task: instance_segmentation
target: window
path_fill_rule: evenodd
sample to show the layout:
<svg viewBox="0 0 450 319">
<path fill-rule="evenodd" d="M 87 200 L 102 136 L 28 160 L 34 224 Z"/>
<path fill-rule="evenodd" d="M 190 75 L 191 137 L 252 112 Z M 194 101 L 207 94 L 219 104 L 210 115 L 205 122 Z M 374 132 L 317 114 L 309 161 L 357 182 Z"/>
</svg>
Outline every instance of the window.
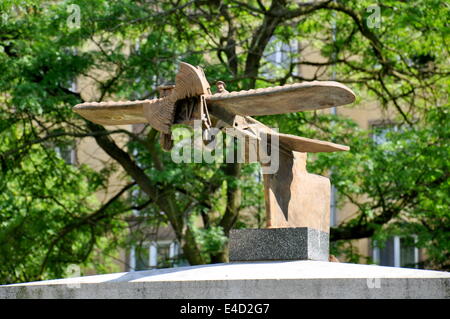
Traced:
<svg viewBox="0 0 450 319">
<path fill-rule="evenodd" d="M 385 144 L 388 140 L 387 135 L 389 132 L 395 132 L 399 130 L 399 126 L 391 123 L 382 123 L 380 124 L 373 124 L 372 127 L 372 138 L 377 145 Z"/>
<path fill-rule="evenodd" d="M 77 92 L 78 90 L 77 79 L 75 78 L 73 78 L 62 85 L 70 91 L 73 92 Z M 78 50 L 71 47 L 67 47 L 62 50 L 63 53 L 68 56 L 73 56 L 73 57 L 78 55 Z"/>
<path fill-rule="evenodd" d="M 149 269 L 150 267 L 150 262 L 149 264 L 150 258 L 150 251 L 148 247 L 144 247 L 140 246 L 141 247 L 133 247 L 134 249 L 134 257 L 135 255 L 134 262 L 134 267 L 132 267 L 136 270 L 142 270 Z"/>
<path fill-rule="evenodd" d="M 130 271 L 146 270 L 156 268 L 167 268 L 180 266 L 183 264 L 180 258 L 180 245 L 175 241 L 155 241 L 157 242 L 145 243 L 140 246 L 133 246 L 130 251 Z"/>
<path fill-rule="evenodd" d="M 284 76 L 286 72 L 290 69 L 291 64 L 296 63 L 299 50 L 299 43 L 295 40 L 290 41 L 290 43 L 283 42 L 275 37 L 272 37 L 267 46 L 265 54 L 265 60 L 267 64 L 263 67 L 262 76 L 270 79 L 277 78 L 277 76 Z M 293 75 L 298 75 L 298 67 L 294 67 Z"/>
<path fill-rule="evenodd" d="M 334 185 L 331 185 L 331 189 L 330 210 L 330 227 L 337 226 L 337 191 Z"/>
<path fill-rule="evenodd" d="M 77 92 L 78 88 L 77 82 L 78 81 L 74 80 L 70 82 L 69 90 L 72 92 Z"/>
<path fill-rule="evenodd" d="M 385 243 L 381 243 L 373 242 L 373 258 L 374 262 L 382 266 L 386 266 L 410 268 L 418 268 L 419 258 L 419 250 L 414 244 L 415 240 L 415 236 L 407 237 L 403 237 L 395 236 L 389 238 Z"/>
<path fill-rule="evenodd" d="M 141 196 L 142 191 L 138 188 L 134 188 L 131 192 L 131 197 L 133 204 L 136 204 L 138 199 L 140 195 Z M 141 211 L 136 209 L 133 209 L 132 212 L 133 216 L 139 216 L 141 215 Z"/>
<path fill-rule="evenodd" d="M 62 144 L 54 147 L 54 149 L 57 155 L 62 159 L 69 165 L 76 165 L 76 150 L 74 145 L 72 144 Z"/>
</svg>

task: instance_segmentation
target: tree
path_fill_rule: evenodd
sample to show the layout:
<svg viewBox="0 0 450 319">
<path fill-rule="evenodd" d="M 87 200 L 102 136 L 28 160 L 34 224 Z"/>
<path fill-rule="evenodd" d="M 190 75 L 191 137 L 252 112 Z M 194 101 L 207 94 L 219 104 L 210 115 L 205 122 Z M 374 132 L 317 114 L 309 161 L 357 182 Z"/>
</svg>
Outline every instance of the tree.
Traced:
<svg viewBox="0 0 450 319">
<path fill-rule="evenodd" d="M 332 241 L 341 241 L 374 236 L 380 238 L 394 232 L 413 231 L 419 236 L 418 244 L 429 249 L 430 267 L 446 269 L 449 261 L 448 212 L 448 107 L 447 103 L 448 73 L 448 5 L 439 1 L 384 1 L 374 7 L 370 1 L 315 1 L 298 3 L 280 0 L 267 1 L 88 1 L 58 2 L 9 0 L 2 3 L 2 20 L 0 36 L 1 96 L 0 110 L 1 218 L 2 257 L 1 282 L 23 281 L 60 276 L 68 263 L 92 262 L 95 248 L 104 251 L 124 242 L 110 240 L 127 230 L 127 217 L 132 209 L 142 210 L 151 225 L 170 224 L 183 246 L 184 255 L 191 264 L 227 261 L 227 252 L 224 244 L 231 227 L 244 226 L 238 215 L 244 208 L 253 207 L 261 215 L 262 191 L 253 175 L 259 170 L 255 165 L 227 164 L 174 164 L 158 145 L 158 133 L 149 127 L 139 134 L 120 129 L 110 129 L 83 120 L 71 111 L 71 106 L 83 101 L 83 96 L 69 87 L 72 80 L 81 77 L 90 80 L 98 90 L 97 100 L 154 97 L 156 86 L 174 77 L 177 60 L 203 66 L 209 80 L 225 80 L 229 90 L 254 88 L 322 78 L 334 71 L 337 81 L 349 84 L 362 98 L 374 98 L 387 110 L 393 110 L 395 120 L 403 129 L 389 135 L 390 142 L 382 145 L 371 143 L 370 132 L 360 130 L 350 121 L 318 113 L 299 113 L 261 118 L 268 124 L 278 126 L 282 132 L 314 137 L 320 136 L 352 146 L 352 151 L 346 154 L 321 155 L 308 164 L 314 171 L 323 173 L 333 168 L 332 180 L 343 200 L 349 200 L 359 208 L 357 217 L 331 230 Z M 49 147 L 91 137 L 117 164 L 98 173 L 84 167 L 67 166 Z M 91 194 L 105 187 L 108 176 L 119 167 L 126 173 L 129 183 L 106 203 L 98 203 Z M 319 50 L 325 61 L 309 61 L 301 49 L 287 52 L 280 66 L 269 57 L 278 43 L 290 44 L 293 39 Z M 296 71 L 299 64 L 317 67 L 316 76 L 306 79 Z M 130 141 L 126 148 L 120 147 L 113 136 L 126 136 Z M 126 194 L 137 188 L 141 195 L 132 200 Z M 200 215 L 202 226 L 192 223 Z"/>
</svg>

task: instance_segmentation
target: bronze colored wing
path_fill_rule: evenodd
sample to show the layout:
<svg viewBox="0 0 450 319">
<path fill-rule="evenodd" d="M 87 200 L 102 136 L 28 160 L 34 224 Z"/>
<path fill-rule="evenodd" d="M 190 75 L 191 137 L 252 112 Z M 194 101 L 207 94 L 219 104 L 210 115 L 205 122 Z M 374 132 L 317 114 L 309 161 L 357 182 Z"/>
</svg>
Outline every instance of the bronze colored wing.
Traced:
<svg viewBox="0 0 450 319">
<path fill-rule="evenodd" d="M 131 124 L 148 123 L 154 128 L 164 133 L 169 133 L 174 120 L 175 102 L 178 100 L 193 96 L 198 96 L 203 94 L 207 95 L 211 94 L 210 88 L 203 71 L 200 67 L 195 67 L 187 63 L 181 62 L 179 66 L 179 70 L 176 76 L 175 87 L 171 94 L 165 97 L 158 99 L 130 101 L 108 102 L 88 102 L 76 105 L 73 110 L 85 118 L 93 122 L 104 125 L 118 125 Z"/>
<path fill-rule="evenodd" d="M 277 133 L 279 140 L 280 145 L 284 146 L 289 150 L 300 152 L 316 153 L 321 152 L 327 152 L 348 151 L 350 148 L 347 146 L 330 142 L 307 138 L 293 135 Z"/>
<path fill-rule="evenodd" d="M 123 125 L 130 124 L 149 123 L 144 116 L 144 105 L 150 105 L 155 103 L 158 99 L 153 100 L 124 101 L 112 102 L 87 102 L 73 106 L 73 111 L 74 111 L 86 119 L 98 124 L 107 125 Z"/>
<path fill-rule="evenodd" d="M 207 104 L 216 107 L 222 107 L 235 114 L 252 116 L 257 115 L 268 115 L 320 109 L 352 103 L 355 99 L 355 94 L 347 87 L 340 83 L 332 81 L 313 81 L 259 89 L 217 94 L 207 97 Z"/>
<path fill-rule="evenodd" d="M 268 127 L 262 123 L 253 118 L 249 116 L 245 116 L 245 121 L 251 126 L 256 128 L 256 130 L 272 136 L 278 138 L 280 147 L 292 151 L 313 153 L 324 152 L 328 152 L 347 151 L 350 149 L 348 146 L 320 140 L 307 138 L 294 135 L 280 133 Z"/>
<path fill-rule="evenodd" d="M 260 89 L 217 94 L 206 96 L 206 101 L 208 105 L 225 109 L 231 113 L 241 115 L 263 115 L 280 114 L 301 111 L 320 109 L 352 103 L 355 98 L 354 93 L 344 85 L 337 82 L 327 81 L 313 81 Z M 163 99 L 154 99 L 152 100 L 122 101 L 116 102 L 88 102 L 76 105 L 73 110 L 90 121 L 105 125 L 117 125 L 145 123 L 149 123 L 144 114 L 144 109 L 158 111 L 167 108 L 161 105 Z"/>
</svg>

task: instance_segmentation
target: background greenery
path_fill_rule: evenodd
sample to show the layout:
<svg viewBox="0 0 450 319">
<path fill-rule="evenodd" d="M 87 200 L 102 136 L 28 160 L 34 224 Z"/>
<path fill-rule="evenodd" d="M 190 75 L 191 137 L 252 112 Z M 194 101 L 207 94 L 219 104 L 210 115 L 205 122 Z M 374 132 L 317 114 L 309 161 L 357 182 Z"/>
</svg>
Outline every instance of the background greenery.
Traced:
<svg viewBox="0 0 450 319">
<path fill-rule="evenodd" d="M 62 277 L 68 264 L 80 264 L 100 272 L 113 270 L 118 248 L 141 242 L 146 235 L 145 231 L 130 231 L 131 210 L 141 210 L 141 216 L 132 220 L 146 228 L 171 225 L 183 247 L 185 258 L 192 264 L 227 261 L 226 239 L 231 227 L 260 226 L 264 224 L 262 187 L 257 181 L 259 169 L 254 165 L 226 164 L 174 164 L 158 146 L 158 133 L 149 127 L 142 135 L 118 129 L 112 130 L 85 121 L 70 110 L 85 99 L 70 87 L 74 79 L 89 79 L 97 89 L 96 100 L 154 97 L 156 86 L 173 79 L 179 60 L 202 66 L 211 84 L 224 79 L 229 90 L 247 89 L 334 76 L 336 80 L 345 83 L 355 91 L 359 103 L 374 98 L 384 110 L 391 110 L 398 130 L 387 134 L 387 143 L 376 144 L 371 136 L 376 132 L 363 130 L 350 120 L 331 115 L 309 112 L 264 117 L 259 119 L 287 133 L 324 139 L 352 146 L 350 152 L 313 156 L 308 164 L 308 171 L 325 174 L 333 168 L 331 179 L 339 194 L 339 202 L 351 201 L 359 209 L 355 217 L 330 230 L 334 253 L 346 254 L 350 261 L 358 260 L 358 253 L 348 244 L 349 240 L 370 237 L 380 240 L 391 235 L 417 234 L 417 246 L 426 248 L 428 257 L 425 267 L 448 270 L 450 266 L 449 197 L 449 110 L 448 99 L 449 77 L 449 4 L 444 1 L 323 1 L 299 2 L 279 0 L 267 1 L 130 1 L 85 0 L 81 1 L 23 1 L 3 0 L 0 8 L 0 284 Z M 53 150 L 91 137 L 112 159 L 99 173 L 84 165 L 69 165 Z M 128 184 L 106 202 L 100 202 L 93 193 L 108 187 L 108 177 L 120 168 L 125 172 L 122 177 Z M 270 56 L 279 43 L 292 44 L 293 39 L 303 44 L 300 50 L 287 52 L 282 64 L 271 63 Z M 324 58 L 323 62 L 309 61 L 301 52 L 306 47 L 318 48 Z M 313 78 L 304 78 L 295 71 L 299 64 L 316 66 L 319 70 Z M 76 26 L 71 3 L 80 7 L 80 25 Z M 375 5 L 380 9 L 381 20 L 376 20 L 368 8 Z M 125 135 L 130 142 L 122 148 L 113 138 Z M 193 223 L 200 217 L 203 223 Z"/>
</svg>

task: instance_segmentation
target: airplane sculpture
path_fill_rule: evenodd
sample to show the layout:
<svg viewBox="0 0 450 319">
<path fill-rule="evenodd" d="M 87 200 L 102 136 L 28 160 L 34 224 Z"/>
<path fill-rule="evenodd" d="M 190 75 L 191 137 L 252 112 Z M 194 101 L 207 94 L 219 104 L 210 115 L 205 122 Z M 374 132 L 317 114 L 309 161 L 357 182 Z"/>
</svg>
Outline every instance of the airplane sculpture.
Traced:
<svg viewBox="0 0 450 319">
<path fill-rule="evenodd" d="M 244 136 L 259 140 L 262 133 L 278 138 L 280 151 L 279 168 L 275 174 L 264 174 L 265 196 L 268 228 L 287 227 L 309 227 L 329 233 L 330 182 L 327 178 L 306 172 L 306 153 L 346 151 L 350 148 L 343 145 L 276 132 L 250 116 L 257 115 L 269 115 L 321 109 L 352 103 L 355 98 L 354 93 L 344 85 L 334 81 L 318 81 L 290 84 L 274 87 L 233 92 L 226 92 L 224 82 L 217 82 L 218 93 L 212 95 L 210 86 L 202 69 L 186 63 L 181 62 L 174 86 L 163 87 L 160 92 L 160 98 L 134 101 L 104 102 L 88 102 L 76 105 L 73 110 L 90 121 L 104 125 L 117 125 L 147 123 L 161 133 L 161 145 L 166 151 L 172 148 L 171 127 L 176 124 L 192 124 L 194 120 L 200 120 L 204 131 L 214 127 L 222 129 L 233 128 Z"/>
<path fill-rule="evenodd" d="M 158 99 L 111 102 L 88 102 L 76 105 L 73 110 L 90 121 L 104 125 L 115 125 L 147 123 L 152 127 L 164 134 L 170 134 L 171 126 L 175 124 L 192 124 L 192 120 L 201 120 L 206 129 L 218 124 L 221 128 L 230 127 L 248 133 L 252 126 L 256 126 L 264 132 L 270 131 L 267 127 L 249 116 L 256 115 L 269 115 L 320 109 L 352 103 L 355 97 L 353 92 L 344 85 L 331 81 L 317 81 L 243 91 L 211 94 L 211 89 L 201 68 L 181 62 L 179 71 L 176 77 L 175 86 L 162 88 L 168 95 Z M 280 144 L 291 150 L 301 152 L 323 152 L 344 151 L 350 149 L 345 146 L 332 143 L 285 134 L 274 133 L 280 137 Z M 167 144 L 163 144 L 166 150 L 170 149 Z"/>
</svg>

